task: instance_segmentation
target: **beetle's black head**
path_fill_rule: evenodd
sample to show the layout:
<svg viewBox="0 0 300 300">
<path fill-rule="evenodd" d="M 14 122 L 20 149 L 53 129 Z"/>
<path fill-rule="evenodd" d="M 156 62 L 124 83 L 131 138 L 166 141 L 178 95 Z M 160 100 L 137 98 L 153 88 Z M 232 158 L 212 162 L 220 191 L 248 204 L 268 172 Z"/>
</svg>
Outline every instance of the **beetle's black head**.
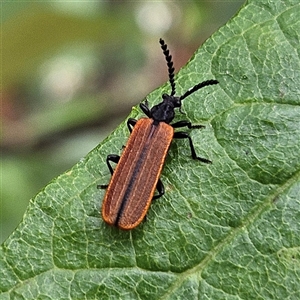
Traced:
<svg viewBox="0 0 300 300">
<path fill-rule="evenodd" d="M 172 56 L 170 55 L 166 45 L 163 39 L 160 39 L 160 43 L 167 62 L 169 76 L 169 80 L 171 85 L 172 90 L 170 95 L 164 93 L 162 96 L 163 101 L 157 105 L 152 108 L 149 115 L 157 122 L 164 122 L 168 124 L 174 119 L 175 113 L 174 109 L 177 108 L 181 109 L 181 101 L 191 94 L 203 87 L 209 85 L 217 84 L 219 82 L 216 80 L 208 80 L 200 83 L 196 85 L 190 89 L 181 96 L 175 96 L 175 89 L 174 72 L 175 70 L 173 66 Z"/>
</svg>

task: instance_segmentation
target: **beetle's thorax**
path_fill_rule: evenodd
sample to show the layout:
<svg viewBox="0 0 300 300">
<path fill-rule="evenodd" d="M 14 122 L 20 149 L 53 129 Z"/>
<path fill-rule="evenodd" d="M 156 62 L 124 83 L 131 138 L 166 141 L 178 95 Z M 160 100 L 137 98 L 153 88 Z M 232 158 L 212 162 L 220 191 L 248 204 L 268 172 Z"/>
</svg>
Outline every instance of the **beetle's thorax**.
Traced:
<svg viewBox="0 0 300 300">
<path fill-rule="evenodd" d="M 168 124 L 173 120 L 175 116 L 175 111 L 173 110 L 177 107 L 181 108 L 181 102 L 180 97 L 173 96 L 171 95 L 163 94 L 162 96 L 163 100 L 162 102 L 152 107 L 151 112 L 151 118 L 156 122 L 164 122 Z"/>
</svg>

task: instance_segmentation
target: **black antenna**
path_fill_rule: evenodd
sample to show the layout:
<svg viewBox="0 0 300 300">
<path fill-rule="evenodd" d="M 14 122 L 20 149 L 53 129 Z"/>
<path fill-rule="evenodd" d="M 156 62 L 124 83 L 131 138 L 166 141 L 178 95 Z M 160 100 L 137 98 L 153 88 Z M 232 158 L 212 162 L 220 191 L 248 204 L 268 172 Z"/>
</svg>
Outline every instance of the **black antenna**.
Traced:
<svg viewBox="0 0 300 300">
<path fill-rule="evenodd" d="M 186 98 L 186 97 L 200 89 L 206 86 L 211 85 L 218 84 L 218 81 L 213 79 L 209 80 L 208 80 L 200 83 L 191 88 L 181 96 L 179 97 L 181 101 L 182 100 Z"/>
<path fill-rule="evenodd" d="M 175 69 L 173 66 L 172 56 L 169 53 L 169 49 L 168 51 L 167 45 L 163 39 L 161 37 L 159 41 L 159 42 L 163 51 L 163 53 L 167 62 L 169 78 L 169 83 L 170 81 L 172 91 L 171 92 L 170 96 L 174 96 L 175 94 L 176 86 L 175 88 L 174 73 Z"/>
</svg>

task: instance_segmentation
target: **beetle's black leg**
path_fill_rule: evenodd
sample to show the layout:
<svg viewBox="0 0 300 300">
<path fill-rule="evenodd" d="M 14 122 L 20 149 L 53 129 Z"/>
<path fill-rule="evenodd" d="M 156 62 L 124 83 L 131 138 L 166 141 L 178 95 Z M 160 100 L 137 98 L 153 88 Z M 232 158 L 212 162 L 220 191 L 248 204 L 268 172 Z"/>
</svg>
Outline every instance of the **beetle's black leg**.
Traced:
<svg viewBox="0 0 300 300">
<path fill-rule="evenodd" d="M 151 118 L 151 111 L 148 105 L 148 102 L 146 98 L 145 103 L 140 103 L 140 107 L 143 112 L 150 118 Z"/>
<path fill-rule="evenodd" d="M 158 194 L 158 195 L 153 196 L 152 200 L 160 198 L 163 194 L 164 196 L 165 191 L 164 190 L 164 186 L 160 178 L 157 183 L 156 190 L 157 188 Z"/>
<path fill-rule="evenodd" d="M 102 185 L 97 185 L 97 189 L 106 189 L 108 186 L 108 184 L 104 185 L 100 184 Z"/>
<path fill-rule="evenodd" d="M 110 163 L 110 161 L 111 161 L 117 164 L 119 162 L 120 158 L 120 156 L 115 154 L 110 154 L 109 156 L 108 154 L 106 161 L 111 174 L 112 176 L 114 171 Z"/>
<path fill-rule="evenodd" d="M 138 120 L 132 119 L 134 118 L 129 118 L 127 121 L 127 126 L 131 134 L 133 128 L 135 125 L 137 121 Z"/>
<path fill-rule="evenodd" d="M 107 156 L 106 162 L 108 167 L 111 174 L 112 176 L 114 171 L 110 163 L 110 161 L 115 162 L 113 163 L 118 163 L 120 159 L 120 156 L 115 154 L 111 154 Z M 97 188 L 100 189 L 104 189 L 108 187 L 108 185 L 97 185 Z"/>
<path fill-rule="evenodd" d="M 174 128 L 187 127 L 190 129 L 201 128 L 205 128 L 205 126 L 203 125 L 192 125 L 191 122 L 190 122 L 186 120 L 182 120 L 180 121 L 179 121 L 173 124 L 169 124 Z"/>
<path fill-rule="evenodd" d="M 213 163 L 210 160 L 203 158 L 197 156 L 193 145 L 192 140 L 188 133 L 186 132 L 175 132 L 174 134 L 174 138 L 179 138 L 183 139 L 185 138 L 189 140 L 190 147 L 192 156 L 193 159 L 197 159 L 205 163 Z"/>
</svg>

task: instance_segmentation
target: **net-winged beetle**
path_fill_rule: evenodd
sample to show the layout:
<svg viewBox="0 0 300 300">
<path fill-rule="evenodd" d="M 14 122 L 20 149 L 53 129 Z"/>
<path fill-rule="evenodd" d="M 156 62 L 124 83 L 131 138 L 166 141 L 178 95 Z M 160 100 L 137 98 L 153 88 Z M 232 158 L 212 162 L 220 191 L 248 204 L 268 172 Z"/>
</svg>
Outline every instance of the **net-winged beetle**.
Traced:
<svg viewBox="0 0 300 300">
<path fill-rule="evenodd" d="M 205 86 L 217 84 L 218 80 L 207 80 L 196 85 L 181 96 L 175 96 L 174 68 L 171 55 L 163 39 L 159 40 L 168 68 L 169 80 L 171 87 L 171 94 L 162 94 L 163 101 L 150 109 L 147 102 L 139 104 L 141 109 L 148 118 L 144 118 L 137 120 L 131 118 L 127 120 L 127 125 L 131 133 L 126 146 L 121 156 L 113 154 L 108 155 L 106 161 L 112 177 L 108 186 L 102 185 L 98 187 L 107 189 L 102 206 L 102 216 L 105 222 L 125 230 L 129 230 L 134 228 L 139 225 L 144 218 L 148 210 L 152 200 L 161 197 L 164 193 L 164 187 L 160 179 L 160 175 L 163 167 L 166 156 L 173 138 L 188 139 L 191 151 L 192 158 L 205 163 L 211 163 L 211 161 L 197 156 L 191 138 L 187 132 L 174 132 L 174 128 L 186 127 L 190 129 L 205 127 L 201 125 L 192 125 L 188 120 L 183 120 L 170 124 L 174 118 L 175 114 L 175 107 L 181 109 L 181 101 L 191 94 Z M 110 162 L 118 163 L 114 171 Z M 153 195 L 157 188 L 158 195 Z"/>
</svg>

